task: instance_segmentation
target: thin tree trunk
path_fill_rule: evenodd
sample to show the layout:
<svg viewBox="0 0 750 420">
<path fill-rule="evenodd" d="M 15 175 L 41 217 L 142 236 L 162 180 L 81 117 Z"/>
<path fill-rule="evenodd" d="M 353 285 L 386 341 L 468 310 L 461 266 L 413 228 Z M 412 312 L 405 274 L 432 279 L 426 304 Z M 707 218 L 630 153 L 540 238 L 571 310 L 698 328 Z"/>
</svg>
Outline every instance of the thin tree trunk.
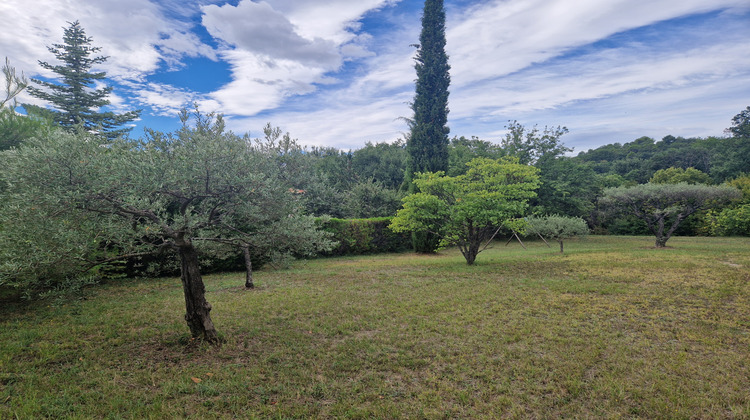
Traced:
<svg viewBox="0 0 750 420">
<path fill-rule="evenodd" d="M 242 249 L 245 262 L 246 272 L 246 277 L 245 286 L 248 290 L 254 288 L 251 256 L 249 246 L 243 245 Z"/>
<path fill-rule="evenodd" d="M 195 338 L 204 340 L 211 343 L 219 343 L 218 335 L 210 316 L 211 306 L 205 299 L 205 288 L 200 271 L 197 251 L 189 241 L 182 240 L 177 243 L 181 264 L 181 278 L 184 292 L 186 308 L 186 313 L 185 318 L 192 335 Z"/>
<path fill-rule="evenodd" d="M 564 249 L 563 240 L 558 240 L 560 247 L 560 252 L 561 254 L 564 253 Z"/>
</svg>

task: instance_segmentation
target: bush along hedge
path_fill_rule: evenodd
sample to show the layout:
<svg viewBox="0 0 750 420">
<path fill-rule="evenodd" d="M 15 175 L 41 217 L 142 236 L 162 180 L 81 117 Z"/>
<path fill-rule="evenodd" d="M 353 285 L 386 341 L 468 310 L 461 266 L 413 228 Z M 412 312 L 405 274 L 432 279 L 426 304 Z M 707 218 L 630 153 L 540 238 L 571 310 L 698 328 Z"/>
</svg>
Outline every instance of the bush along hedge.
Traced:
<svg viewBox="0 0 750 420">
<path fill-rule="evenodd" d="M 380 218 L 358 219 L 339 219 L 333 218 L 322 222 L 322 228 L 335 236 L 331 239 L 338 241 L 339 245 L 331 251 L 321 254 L 329 256 L 358 255 L 409 251 L 412 247 L 411 233 L 396 233 L 387 228 L 391 221 L 391 217 L 382 217 Z"/>
</svg>

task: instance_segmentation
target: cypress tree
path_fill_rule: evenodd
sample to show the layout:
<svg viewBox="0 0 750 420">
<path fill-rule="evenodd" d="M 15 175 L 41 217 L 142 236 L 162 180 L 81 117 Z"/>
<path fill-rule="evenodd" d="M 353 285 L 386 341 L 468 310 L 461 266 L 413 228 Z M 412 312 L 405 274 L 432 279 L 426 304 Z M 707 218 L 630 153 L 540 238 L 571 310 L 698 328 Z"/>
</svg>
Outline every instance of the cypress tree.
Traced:
<svg viewBox="0 0 750 420">
<path fill-rule="evenodd" d="M 32 82 L 42 87 L 28 86 L 28 92 L 35 97 L 50 102 L 55 108 L 52 114 L 55 122 L 64 128 L 73 130 L 79 126 L 90 132 L 97 132 L 111 139 L 126 134 L 131 128 L 117 128 L 128 122 L 135 120 L 140 114 L 140 110 L 117 114 L 110 112 L 98 112 L 99 108 L 109 105 L 107 97 L 112 91 L 112 86 L 97 89 L 93 88 L 95 82 L 106 78 L 106 72 L 90 73 L 91 66 L 105 62 L 108 57 L 104 56 L 89 57 L 98 52 L 100 48 L 91 46 L 92 38 L 87 37 L 79 22 L 75 20 L 69 27 L 64 29 L 63 44 L 55 44 L 47 49 L 63 64 L 53 65 L 42 61 L 38 63 L 44 68 L 58 74 L 62 85 L 31 78 Z"/>
<path fill-rule="evenodd" d="M 415 62 L 417 76 L 415 97 L 412 106 L 414 115 L 410 123 L 411 130 L 406 148 L 408 155 L 405 183 L 410 192 L 416 192 L 416 188 L 412 182 L 415 173 L 443 171 L 448 172 L 448 136 L 449 130 L 447 123 L 449 87 L 450 81 L 448 57 L 445 51 L 446 40 L 445 35 L 445 12 L 442 0 L 425 0 L 422 20 L 422 27 Z M 414 237 L 414 247 L 417 252 L 433 252 L 437 249 L 438 241 L 437 237 L 426 232 L 415 232 Z"/>
</svg>

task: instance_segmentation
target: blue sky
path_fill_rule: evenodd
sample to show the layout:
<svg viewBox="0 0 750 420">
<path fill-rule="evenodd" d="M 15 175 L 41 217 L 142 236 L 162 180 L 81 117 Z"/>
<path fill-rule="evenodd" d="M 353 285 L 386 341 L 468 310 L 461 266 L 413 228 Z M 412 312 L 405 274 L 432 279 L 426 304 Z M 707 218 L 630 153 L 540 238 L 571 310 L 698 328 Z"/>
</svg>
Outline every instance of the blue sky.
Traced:
<svg viewBox="0 0 750 420">
<path fill-rule="evenodd" d="M 306 144 L 356 150 L 368 142 L 395 141 L 407 130 L 402 118 L 411 114 L 408 104 L 414 93 L 413 45 L 418 40 L 422 2 L 413 0 L 128 0 L 3 0 L 0 4 L 4 27 L 0 34 L 0 54 L 8 57 L 15 68 L 32 77 L 53 77 L 38 65 L 37 60 L 55 62 L 45 46 L 60 42 L 66 22 L 77 20 L 109 59 L 98 70 L 106 71 L 115 92 L 111 98 L 113 110 L 144 109 L 131 135 L 140 136 L 144 126 L 170 132 L 178 127 L 177 111 L 196 102 L 202 110 L 224 113 L 229 129 L 256 137 L 268 121 Z M 499 142 L 510 119 L 528 126 L 567 126 L 571 132 L 562 139 L 577 152 L 615 142 L 625 143 L 642 136 L 721 136 L 733 117 L 750 104 L 750 2 L 745 0 L 446 0 L 448 52 L 452 69 L 449 123 L 452 135 L 474 136 Z M 38 104 L 34 98 L 25 97 L 21 100 Z"/>
</svg>

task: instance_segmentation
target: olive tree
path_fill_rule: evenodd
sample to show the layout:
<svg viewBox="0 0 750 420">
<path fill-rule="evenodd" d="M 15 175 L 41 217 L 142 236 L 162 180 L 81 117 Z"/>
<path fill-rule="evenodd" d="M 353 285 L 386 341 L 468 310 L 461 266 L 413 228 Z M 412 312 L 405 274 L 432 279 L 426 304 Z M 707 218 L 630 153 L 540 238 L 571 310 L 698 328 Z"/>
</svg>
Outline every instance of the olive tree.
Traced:
<svg viewBox="0 0 750 420">
<path fill-rule="evenodd" d="M 633 215 L 646 223 L 649 230 L 656 236 L 655 247 L 660 248 L 666 247 L 666 243 L 681 223 L 689 216 L 702 209 L 713 207 L 740 197 L 740 193 L 736 188 L 728 186 L 714 186 L 702 184 L 689 184 L 685 183 L 671 184 L 649 184 L 638 185 L 631 187 L 620 187 L 606 189 L 599 201 L 603 208 L 618 214 Z"/>
<path fill-rule="evenodd" d="M 269 220 L 267 209 L 283 202 L 285 228 L 291 231 L 303 230 L 309 235 L 314 226 L 304 222 L 297 198 L 279 180 L 275 168 L 263 154 L 253 152 L 251 144 L 245 139 L 224 131 L 222 118 L 196 114 L 195 127 L 189 126 L 189 114 L 182 112 L 183 127 L 173 135 L 151 132 L 140 141 L 116 140 L 106 144 L 102 138 L 85 133 L 74 135 L 57 130 L 6 155 L 8 190 L 4 193 L 2 210 L 4 230 L 0 242 L 1 247 L 16 250 L 0 277 L 10 284 L 25 270 L 24 258 L 35 260 L 35 255 L 23 252 L 25 243 L 45 242 L 68 244 L 64 249 L 68 254 L 63 260 L 73 265 L 64 275 L 73 277 L 76 270 L 131 255 L 146 253 L 158 248 L 169 248 L 178 253 L 186 308 L 185 318 L 192 335 L 210 342 L 218 342 L 218 335 L 210 316 L 211 306 L 206 299 L 199 261 L 199 244 L 206 239 L 233 241 L 238 244 L 272 247 L 282 247 L 277 243 L 260 241 L 257 236 L 268 228 L 260 222 Z M 43 226 L 17 226 L 26 236 L 5 233 L 15 232 L 15 219 L 30 210 L 39 214 L 37 220 L 44 219 Z M 46 260 L 46 274 L 54 278 L 56 269 L 53 258 Z M 64 233 L 68 225 L 77 227 L 68 239 Z M 44 255 L 54 257 L 58 251 L 49 248 Z"/>
<path fill-rule="evenodd" d="M 534 216 L 526 218 L 527 226 L 527 233 L 529 233 L 556 240 L 559 244 L 560 248 L 560 253 L 564 253 L 564 247 L 563 240 L 570 238 L 584 236 L 588 235 L 589 231 L 587 223 L 581 218 L 556 215 L 543 216 L 543 217 Z"/>
<path fill-rule="evenodd" d="M 469 169 L 465 174 L 452 177 L 440 172 L 419 173 L 414 180 L 419 192 L 409 195 L 403 199 L 403 205 L 389 227 L 396 232 L 429 231 L 441 239 L 441 246 L 458 246 L 469 265 L 473 264 L 477 256 L 489 243 L 503 226 L 516 230 L 523 226 L 522 217 L 528 206 L 527 201 L 534 196 L 539 183 L 538 170 L 533 167 L 519 164 L 517 159 L 494 160 L 485 158 L 476 158 L 468 163 Z"/>
</svg>

